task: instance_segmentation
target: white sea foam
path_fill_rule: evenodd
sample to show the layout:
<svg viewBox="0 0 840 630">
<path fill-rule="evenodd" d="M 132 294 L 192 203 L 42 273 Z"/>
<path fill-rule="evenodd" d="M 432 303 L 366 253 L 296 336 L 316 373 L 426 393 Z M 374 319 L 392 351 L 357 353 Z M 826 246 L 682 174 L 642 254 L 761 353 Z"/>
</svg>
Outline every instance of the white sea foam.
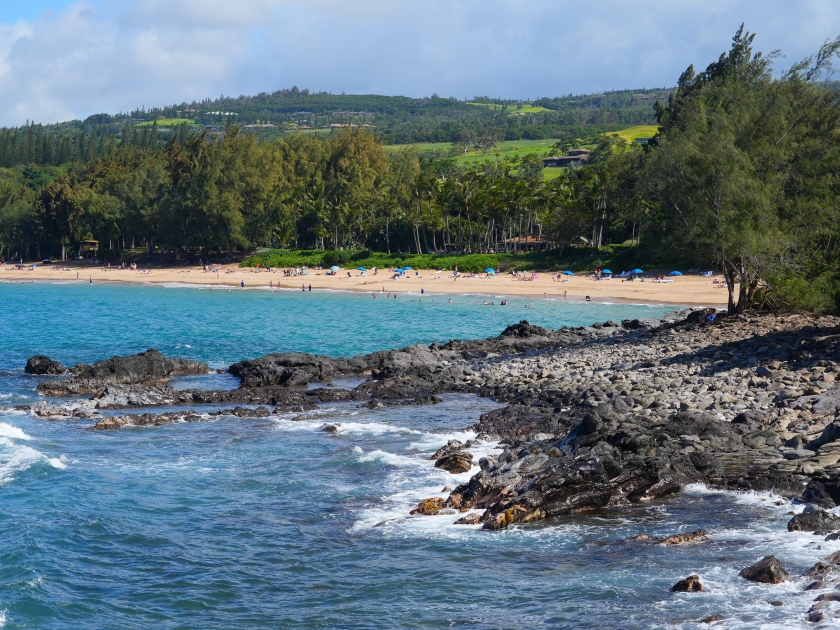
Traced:
<svg viewBox="0 0 840 630">
<path fill-rule="evenodd" d="M 0 437 L 12 438 L 13 439 L 30 440 L 34 438 L 26 434 L 22 429 L 4 422 L 0 422 Z"/>
<path fill-rule="evenodd" d="M 7 609 L 3 609 L 5 610 L 0 610 L 0 628 L 4 627 L 6 624 L 6 617 Z"/>
<path fill-rule="evenodd" d="M 48 458 L 47 460 L 50 465 L 55 468 L 60 469 L 67 469 L 66 460 L 67 462 L 66 456 L 63 455 L 59 458 Z"/>
<path fill-rule="evenodd" d="M 363 462 L 379 462 L 394 466 L 405 467 L 415 467 L 422 466 L 423 461 L 418 458 L 394 454 L 380 449 L 377 449 L 360 456 L 358 461 Z"/>
<path fill-rule="evenodd" d="M 57 458 L 50 458 L 35 449 L 25 445 L 13 442 L 10 438 L 0 436 L 0 485 L 13 480 L 17 474 L 26 470 L 36 464 L 45 462 L 56 468 L 66 468 L 65 460 Z"/>
</svg>

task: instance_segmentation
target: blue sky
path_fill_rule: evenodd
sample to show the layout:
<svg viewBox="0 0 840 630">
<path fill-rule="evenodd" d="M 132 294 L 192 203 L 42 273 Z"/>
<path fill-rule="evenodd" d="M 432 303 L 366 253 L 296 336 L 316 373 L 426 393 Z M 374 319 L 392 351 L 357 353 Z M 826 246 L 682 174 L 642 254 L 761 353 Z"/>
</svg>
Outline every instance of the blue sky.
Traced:
<svg viewBox="0 0 840 630">
<path fill-rule="evenodd" d="M 7 23 L 15 22 L 19 20 L 32 20 L 40 16 L 44 10 L 48 10 L 59 11 L 67 7 L 72 0 L 0 0 L 0 22 Z"/>
<path fill-rule="evenodd" d="M 741 21 L 756 34 L 756 49 L 767 52 L 780 48 L 785 56 L 776 63 L 781 68 L 812 54 L 824 40 L 840 35 L 840 2 L 833 0 L 607 0 L 574 3 L 554 0 L 127 0 L 0 0 L 0 125 L 17 125 L 29 120 L 49 122 L 231 94 L 252 94 L 294 85 L 333 92 L 455 96 L 461 98 L 483 95 L 522 98 L 633 88 L 671 86 L 690 63 L 703 68 L 726 50 Z"/>
</svg>

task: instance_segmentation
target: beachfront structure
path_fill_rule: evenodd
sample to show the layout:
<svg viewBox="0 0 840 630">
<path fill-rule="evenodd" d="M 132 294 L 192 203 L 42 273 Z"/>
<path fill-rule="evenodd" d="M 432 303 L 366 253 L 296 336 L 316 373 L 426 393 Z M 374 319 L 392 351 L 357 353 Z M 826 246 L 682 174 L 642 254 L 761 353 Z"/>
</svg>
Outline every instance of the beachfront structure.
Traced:
<svg viewBox="0 0 840 630">
<path fill-rule="evenodd" d="M 562 156 L 554 156 L 542 158 L 544 167 L 548 168 L 553 167 L 585 166 L 588 162 L 590 150 L 581 148 L 568 151 L 566 155 Z"/>
<path fill-rule="evenodd" d="M 554 246 L 553 242 L 542 238 L 528 235 L 530 236 L 517 237 L 506 239 L 505 242 L 508 247 L 521 251 L 531 251 L 548 249 Z"/>
</svg>

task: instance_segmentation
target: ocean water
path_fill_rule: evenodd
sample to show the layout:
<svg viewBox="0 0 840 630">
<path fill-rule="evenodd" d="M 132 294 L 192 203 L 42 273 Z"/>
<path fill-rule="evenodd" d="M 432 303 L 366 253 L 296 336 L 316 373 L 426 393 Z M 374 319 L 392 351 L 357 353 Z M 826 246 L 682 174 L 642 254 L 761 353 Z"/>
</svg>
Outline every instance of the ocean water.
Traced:
<svg viewBox="0 0 840 630">
<path fill-rule="evenodd" d="M 72 364 L 156 347 L 166 354 L 204 360 L 217 367 L 270 352 L 295 350 L 345 356 L 416 343 L 485 337 L 520 319 L 551 327 L 666 314 L 671 307 L 558 302 L 512 298 L 508 307 L 484 306 L 485 296 L 440 297 L 407 295 L 388 301 L 357 294 L 203 290 L 185 288 L 31 284 L 0 284 L 0 429 L 0 628 L 568 628 L 695 628 L 704 616 L 723 614 L 722 627 L 806 628 L 805 614 L 817 592 L 802 593 L 802 582 L 754 586 L 736 577 L 739 569 L 772 552 L 794 576 L 840 546 L 840 542 L 785 531 L 788 513 L 802 508 L 768 495 L 739 495 L 692 487 L 676 499 L 488 532 L 452 523 L 461 515 L 408 516 L 415 503 L 467 480 L 471 474 L 452 475 L 434 468 L 427 457 L 451 438 L 470 439 L 469 426 L 497 403 L 470 395 L 447 395 L 440 405 L 369 410 L 345 403 L 310 412 L 259 419 L 216 418 L 212 421 L 115 432 L 88 432 L 89 421 L 43 421 L 7 407 L 35 400 L 38 378 L 23 374 L 25 359 L 39 353 Z M 676 548 L 625 542 L 634 534 L 666 535 L 702 527 L 713 532 L 709 542 Z M 672 595 L 670 585 L 696 572 L 709 592 Z M 233 387 L 230 376 L 212 375 L 182 382 L 208 387 Z M 477 457 L 493 451 L 493 443 L 475 447 Z M 325 422 L 340 426 L 336 435 L 322 431 Z"/>
</svg>

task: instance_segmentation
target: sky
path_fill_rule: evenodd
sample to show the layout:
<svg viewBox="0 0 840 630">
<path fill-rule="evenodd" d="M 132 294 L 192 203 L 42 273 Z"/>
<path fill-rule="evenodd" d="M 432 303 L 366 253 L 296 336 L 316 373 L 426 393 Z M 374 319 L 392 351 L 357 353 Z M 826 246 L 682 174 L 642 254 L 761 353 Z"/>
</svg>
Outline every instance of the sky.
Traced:
<svg viewBox="0 0 840 630">
<path fill-rule="evenodd" d="M 469 98 L 479 95 L 523 99 L 614 90 L 672 86 L 689 63 L 703 69 L 727 49 L 740 23 L 756 34 L 755 49 L 783 51 L 776 67 L 785 67 L 814 53 L 825 40 L 840 35 L 840 1 L 831 0 L 592 0 L 585 2 L 539 0 L 0 0 L 0 125 L 19 125 L 28 120 L 45 123 L 82 118 L 98 112 L 114 113 L 227 95 L 254 94 L 296 85 L 313 91 Z"/>
</svg>

